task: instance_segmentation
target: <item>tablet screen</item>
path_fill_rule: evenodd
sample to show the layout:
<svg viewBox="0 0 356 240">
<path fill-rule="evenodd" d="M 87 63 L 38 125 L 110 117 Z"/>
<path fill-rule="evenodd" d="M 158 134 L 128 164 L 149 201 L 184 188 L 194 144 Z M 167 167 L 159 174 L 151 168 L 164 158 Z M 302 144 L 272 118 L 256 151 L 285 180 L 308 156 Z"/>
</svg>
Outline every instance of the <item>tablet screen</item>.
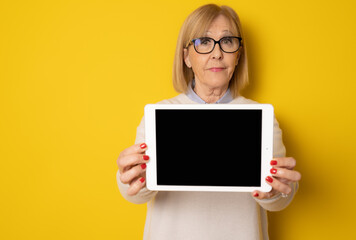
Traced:
<svg viewBox="0 0 356 240">
<path fill-rule="evenodd" d="M 236 186 L 257 187 L 261 186 L 261 147 L 262 109 L 155 109 L 156 129 L 156 159 L 157 185 L 200 186 L 222 186 L 231 187 Z"/>
</svg>

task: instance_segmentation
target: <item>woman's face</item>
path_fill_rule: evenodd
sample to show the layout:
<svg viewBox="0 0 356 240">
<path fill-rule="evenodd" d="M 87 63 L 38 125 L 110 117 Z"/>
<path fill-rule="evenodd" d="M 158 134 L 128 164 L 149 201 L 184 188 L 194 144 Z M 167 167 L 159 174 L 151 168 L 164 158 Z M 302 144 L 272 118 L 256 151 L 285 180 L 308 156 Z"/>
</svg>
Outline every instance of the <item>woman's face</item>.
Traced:
<svg viewBox="0 0 356 240">
<path fill-rule="evenodd" d="M 196 52 L 193 45 L 190 45 L 188 49 L 184 49 L 184 59 L 186 64 L 189 68 L 191 67 L 194 73 L 195 80 L 209 88 L 220 88 L 225 87 L 228 85 L 239 59 L 240 51 L 233 53 L 226 53 L 221 50 L 218 44 L 216 44 L 214 49 L 211 53 L 207 54 L 200 54 Z M 226 36 L 234 36 L 232 33 L 232 28 L 227 18 L 222 15 L 220 15 L 214 19 L 205 35 L 200 37 L 210 37 L 217 41 Z"/>
</svg>

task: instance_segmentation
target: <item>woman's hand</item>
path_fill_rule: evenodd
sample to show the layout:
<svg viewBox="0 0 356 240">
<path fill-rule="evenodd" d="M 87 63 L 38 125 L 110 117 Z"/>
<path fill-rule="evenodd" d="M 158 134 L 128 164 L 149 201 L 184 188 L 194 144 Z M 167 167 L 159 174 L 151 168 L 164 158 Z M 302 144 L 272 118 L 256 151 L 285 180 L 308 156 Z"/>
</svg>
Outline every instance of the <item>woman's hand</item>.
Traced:
<svg viewBox="0 0 356 240">
<path fill-rule="evenodd" d="M 119 156 L 117 160 L 117 164 L 119 169 L 120 175 L 120 181 L 125 184 L 129 184 L 130 186 L 127 193 L 129 196 L 135 195 L 145 186 L 146 182 L 145 183 L 146 175 L 146 162 L 148 162 L 149 158 L 145 153 L 147 149 L 147 145 L 144 143 L 140 144 L 136 144 L 122 151 Z"/>
<path fill-rule="evenodd" d="M 266 180 L 268 184 L 272 186 L 272 190 L 269 192 L 252 191 L 252 195 L 256 198 L 261 199 L 265 199 L 270 198 L 280 193 L 288 195 L 292 190 L 289 184 L 293 182 L 298 182 L 301 178 L 301 174 L 297 171 L 293 170 L 296 165 L 295 159 L 291 157 L 286 157 L 284 158 L 274 158 L 270 163 L 272 167 L 270 171 L 272 176 L 267 176 L 265 180 Z"/>
</svg>

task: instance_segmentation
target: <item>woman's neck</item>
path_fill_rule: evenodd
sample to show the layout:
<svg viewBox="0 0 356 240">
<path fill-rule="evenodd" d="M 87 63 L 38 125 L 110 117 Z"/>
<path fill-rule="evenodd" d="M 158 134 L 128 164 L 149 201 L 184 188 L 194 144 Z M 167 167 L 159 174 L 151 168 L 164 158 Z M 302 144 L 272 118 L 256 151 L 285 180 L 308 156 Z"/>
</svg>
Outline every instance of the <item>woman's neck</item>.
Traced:
<svg viewBox="0 0 356 240">
<path fill-rule="evenodd" d="M 197 81 L 195 81 L 195 85 L 193 89 L 196 94 L 204 101 L 207 103 L 214 103 L 218 101 L 221 97 L 223 97 L 226 92 L 228 88 L 228 84 L 225 85 L 220 87 L 211 87 L 204 84 L 202 84 Z"/>
</svg>

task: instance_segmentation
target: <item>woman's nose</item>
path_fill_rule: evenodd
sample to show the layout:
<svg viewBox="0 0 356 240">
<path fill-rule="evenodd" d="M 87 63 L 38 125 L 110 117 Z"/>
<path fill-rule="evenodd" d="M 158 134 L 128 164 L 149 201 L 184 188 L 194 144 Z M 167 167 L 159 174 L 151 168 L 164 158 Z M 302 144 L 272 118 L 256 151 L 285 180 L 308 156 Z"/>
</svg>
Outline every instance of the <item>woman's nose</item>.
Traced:
<svg viewBox="0 0 356 240">
<path fill-rule="evenodd" d="M 221 59 L 223 57 L 223 53 L 221 49 L 219 44 L 217 42 L 211 54 L 213 55 L 211 56 L 215 59 Z"/>
</svg>

